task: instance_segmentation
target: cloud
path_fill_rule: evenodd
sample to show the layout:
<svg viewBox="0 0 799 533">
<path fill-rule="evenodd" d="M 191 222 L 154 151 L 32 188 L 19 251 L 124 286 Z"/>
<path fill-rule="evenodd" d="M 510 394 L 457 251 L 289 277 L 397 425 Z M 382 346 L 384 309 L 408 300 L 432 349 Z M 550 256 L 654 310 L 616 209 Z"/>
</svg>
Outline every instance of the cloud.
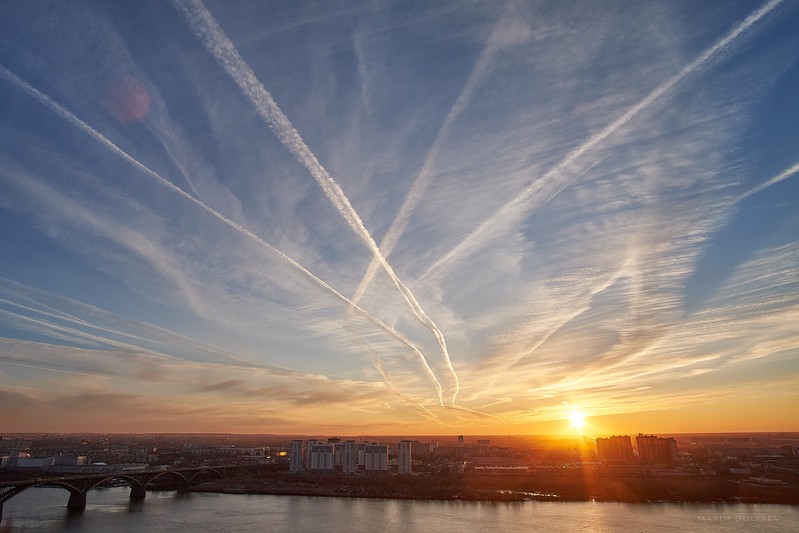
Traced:
<svg viewBox="0 0 799 533">
<path fill-rule="evenodd" d="M 703 67 L 708 61 L 734 43 L 738 37 L 779 5 L 782 0 L 771 0 L 756 10 L 676 74 L 661 84 L 640 101 L 625 111 L 622 115 L 574 149 L 556 165 L 539 178 L 528 185 L 521 193 L 505 204 L 496 212 L 482 223 L 455 247 L 436 261 L 421 277 L 424 278 L 457 260 L 466 254 L 473 253 L 482 241 L 491 237 L 492 232 L 500 231 L 507 226 L 516 222 L 521 214 L 550 200 L 573 182 L 583 156 L 590 153 L 644 110 L 650 107 L 684 79 Z"/>
<path fill-rule="evenodd" d="M 444 336 L 431 318 L 425 312 L 409 288 L 398 278 L 393 269 L 381 253 L 376 243 L 340 186 L 321 164 L 267 90 L 261 83 L 202 3 L 178 0 L 176 4 L 181 8 L 192 29 L 239 86 L 261 116 L 269 125 L 280 140 L 309 172 L 354 232 L 361 238 L 407 302 L 416 318 L 434 334 L 442 351 L 446 364 L 455 381 L 455 390 L 452 397 L 453 404 L 458 392 L 458 379 L 450 360 Z M 439 382 L 423 354 L 415 349 L 428 375 L 435 385 L 441 404 L 443 399 Z"/>
<path fill-rule="evenodd" d="M 45 95 L 28 84 L 0 65 L 0 73 L 13 82 L 18 86 L 93 137 L 105 146 L 143 172 L 153 178 L 159 183 L 200 207 L 205 211 L 224 223 L 267 249 L 304 274 L 318 285 L 325 289 L 344 303 L 349 304 L 349 300 L 323 280 L 312 273 L 287 255 L 228 217 L 187 193 L 127 154 L 113 143 L 80 119 Z M 413 351 L 419 358 L 425 372 L 435 386 L 440 402 L 443 403 L 441 386 L 423 354 L 412 342 L 368 313 L 358 306 L 351 306 L 370 322 Z M 440 332 L 436 334 L 440 344 L 445 348 L 443 337 Z M 430 320 L 422 320 L 430 328 Z"/>
<path fill-rule="evenodd" d="M 477 59 L 461 92 L 451 107 L 439 129 L 433 142 L 428 151 L 421 169 L 414 180 L 397 214 L 380 244 L 380 250 L 383 257 L 388 257 L 394 249 L 399 239 L 406 230 L 410 217 L 422 200 L 431 178 L 440 152 L 449 135 L 449 130 L 472 98 L 476 88 L 487 75 L 492 58 L 504 47 L 522 43 L 529 38 L 530 30 L 525 24 L 508 18 L 501 19 L 494 27 L 486 44 Z M 353 302 L 358 303 L 368 288 L 377 270 L 381 265 L 377 258 L 373 258 L 368 267 L 352 298 Z"/>
<path fill-rule="evenodd" d="M 748 390 L 747 406 L 766 400 L 752 391 L 775 384 L 772 399 L 788 393 L 797 355 L 796 218 L 790 193 L 768 212 L 760 200 L 793 187 L 792 106 L 786 91 L 796 66 L 795 6 L 786 3 L 731 7 L 725 19 L 708 6 L 689 10 L 678 4 L 643 4 L 621 10 L 591 3 L 557 5 L 544 11 L 532 3 L 375 4 L 347 8 L 299 3 L 281 11 L 255 2 L 244 10 L 214 3 L 210 47 L 181 8 L 159 3 L 127 9 L 99 5 L 45 10 L 26 5 L 6 10 L 0 35 L 0 129 L 0 249 L 0 390 L 35 410 L 55 409 L 54 402 L 88 400 L 153 414 L 135 419 L 141 427 L 194 427 L 223 431 L 269 424 L 269 431 L 458 432 L 525 432 L 555 428 L 567 404 L 606 414 L 707 412 L 732 400 L 723 388 Z M 110 107 L 106 86 L 116 78 L 136 89 Z M 206 12 L 201 4 L 184 3 L 190 12 Z"/>
</svg>

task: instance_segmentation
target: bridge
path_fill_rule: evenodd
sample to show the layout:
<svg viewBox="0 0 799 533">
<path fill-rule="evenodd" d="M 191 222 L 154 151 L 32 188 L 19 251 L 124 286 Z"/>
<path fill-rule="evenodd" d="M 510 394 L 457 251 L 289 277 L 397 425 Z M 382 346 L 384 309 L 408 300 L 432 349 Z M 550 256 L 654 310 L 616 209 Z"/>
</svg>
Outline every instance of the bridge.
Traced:
<svg viewBox="0 0 799 533">
<path fill-rule="evenodd" d="M 130 500 L 145 500 L 147 485 L 161 478 L 171 478 L 176 482 L 188 488 L 202 480 L 216 478 L 221 479 L 245 470 L 250 470 L 260 465 L 228 465 L 209 467 L 192 467 L 169 469 L 152 469 L 133 471 L 106 472 L 83 475 L 56 477 L 44 477 L 15 481 L 0 482 L 0 520 L 2 520 L 3 504 L 15 496 L 32 487 L 58 487 L 66 489 L 69 493 L 67 508 L 80 511 L 86 507 L 86 495 L 91 489 L 110 481 L 124 481 L 131 487 Z"/>
</svg>

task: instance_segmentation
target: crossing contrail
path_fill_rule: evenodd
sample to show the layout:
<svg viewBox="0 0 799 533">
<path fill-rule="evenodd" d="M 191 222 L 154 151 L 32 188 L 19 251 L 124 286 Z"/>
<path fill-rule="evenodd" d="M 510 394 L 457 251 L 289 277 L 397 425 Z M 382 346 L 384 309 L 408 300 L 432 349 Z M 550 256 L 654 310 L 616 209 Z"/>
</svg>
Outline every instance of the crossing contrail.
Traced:
<svg viewBox="0 0 799 533">
<path fill-rule="evenodd" d="M 353 332 L 351 335 L 351 339 L 362 347 L 367 352 L 367 356 L 374 367 L 381 375 L 389 389 L 403 400 L 411 404 L 425 416 L 429 419 L 439 421 L 438 417 L 423 405 L 412 398 L 399 391 L 394 385 L 390 374 L 383 365 L 383 361 L 379 354 L 363 337 L 358 334 Z"/>
<path fill-rule="evenodd" d="M 509 224 L 531 206 L 533 200 L 546 197 L 548 189 L 555 189 L 557 195 L 571 179 L 567 168 L 607 138 L 631 121 L 638 114 L 650 106 L 685 78 L 702 66 L 714 56 L 728 47 L 744 32 L 779 5 L 784 0 L 770 0 L 747 17 L 675 75 L 667 80 L 630 108 L 620 117 L 572 151 L 558 164 L 541 177 L 533 182 L 516 197 L 507 203 L 482 223 L 449 252 L 437 260 L 420 278 L 428 277 L 434 272 L 474 251 L 481 241 L 489 237 L 489 232 L 503 224 Z"/>
<path fill-rule="evenodd" d="M 375 241 L 339 185 L 321 164 L 267 90 L 259 80 L 202 2 L 198 0 L 173 0 L 187 19 L 188 25 L 237 85 L 278 138 L 307 170 L 320 186 L 325 194 L 358 237 L 362 240 L 409 305 L 415 317 L 434 334 L 441 349 L 448 368 L 455 382 L 454 401 L 459 391 L 459 381 L 451 362 L 443 334 L 432 319 L 428 316 L 408 287 L 401 281 L 380 251 Z"/>
<path fill-rule="evenodd" d="M 349 306 L 352 302 L 323 280 L 286 254 L 247 229 L 207 204 L 180 188 L 127 153 L 106 137 L 48 96 L 32 86 L 0 64 L 0 74 L 28 94 L 44 104 L 63 118 L 73 124 L 117 155 L 170 190 L 190 201 L 212 215 L 225 224 L 264 247 L 295 268 Z M 435 386 L 439 401 L 443 406 L 443 394 L 442 387 L 421 351 L 409 340 L 358 306 L 351 306 L 359 313 L 373 324 L 409 348 L 416 354 L 423 366 L 427 375 Z"/>
<path fill-rule="evenodd" d="M 505 18 L 495 25 L 468 78 L 461 92 L 450 109 L 435 138 L 427 154 L 421 169 L 413 182 L 397 215 L 380 244 L 380 252 L 384 258 L 389 256 L 407 227 L 410 217 L 422 199 L 428 186 L 441 149 L 448 136 L 452 124 L 461 114 L 478 86 L 484 78 L 492 59 L 502 47 L 510 43 L 525 40 L 529 35 L 529 28 L 521 23 L 514 23 Z M 354 303 L 358 303 L 370 285 L 381 264 L 374 256 L 351 299 Z M 509 33 L 513 38 L 508 39 Z"/>
</svg>

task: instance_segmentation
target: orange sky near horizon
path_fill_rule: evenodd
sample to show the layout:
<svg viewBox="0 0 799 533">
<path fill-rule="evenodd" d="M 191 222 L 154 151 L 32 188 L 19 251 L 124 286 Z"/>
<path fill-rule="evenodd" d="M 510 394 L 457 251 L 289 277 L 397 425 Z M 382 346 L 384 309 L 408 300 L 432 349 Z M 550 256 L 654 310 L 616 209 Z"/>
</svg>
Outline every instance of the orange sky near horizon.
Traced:
<svg viewBox="0 0 799 533">
<path fill-rule="evenodd" d="M 124 399 L 110 395 L 86 400 L 83 407 L 89 415 L 76 418 L 71 413 L 76 407 L 69 402 L 46 406 L 5 403 L 1 432 L 57 433 L 203 433 L 317 435 L 445 435 L 449 434 L 494 435 L 553 435 L 594 437 L 615 434 L 743 433 L 748 432 L 799 432 L 799 418 L 793 391 L 769 391 L 760 402 L 749 401 L 743 404 L 732 397 L 696 405 L 686 405 L 678 408 L 600 415 L 593 414 L 590 407 L 577 407 L 585 416 L 585 425 L 580 429 L 575 428 L 570 418 L 574 406 L 563 406 L 562 415 L 551 419 L 507 424 L 499 420 L 471 419 L 465 418 L 450 422 L 439 420 L 423 424 L 410 420 L 390 421 L 389 416 L 373 417 L 358 424 L 350 423 L 351 415 L 317 412 L 314 421 L 305 422 L 287 417 L 275 417 L 270 422 L 247 408 L 236 413 L 230 406 L 202 406 L 195 404 L 190 409 L 176 404 L 169 408 L 159 409 L 152 405 L 125 403 Z"/>
</svg>

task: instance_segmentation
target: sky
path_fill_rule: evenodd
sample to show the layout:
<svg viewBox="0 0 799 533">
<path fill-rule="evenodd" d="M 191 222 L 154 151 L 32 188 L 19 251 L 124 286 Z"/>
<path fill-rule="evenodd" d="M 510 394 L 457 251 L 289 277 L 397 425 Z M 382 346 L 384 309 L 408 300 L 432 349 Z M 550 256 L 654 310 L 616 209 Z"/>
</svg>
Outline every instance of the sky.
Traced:
<svg viewBox="0 0 799 533">
<path fill-rule="evenodd" d="M 217 432 L 295 434 L 546 434 L 575 431 L 568 420 L 586 416 L 586 433 L 799 431 L 799 1 L 720 1 L 267 1 L 24 2 L 0 1 L 0 432 Z"/>
</svg>

